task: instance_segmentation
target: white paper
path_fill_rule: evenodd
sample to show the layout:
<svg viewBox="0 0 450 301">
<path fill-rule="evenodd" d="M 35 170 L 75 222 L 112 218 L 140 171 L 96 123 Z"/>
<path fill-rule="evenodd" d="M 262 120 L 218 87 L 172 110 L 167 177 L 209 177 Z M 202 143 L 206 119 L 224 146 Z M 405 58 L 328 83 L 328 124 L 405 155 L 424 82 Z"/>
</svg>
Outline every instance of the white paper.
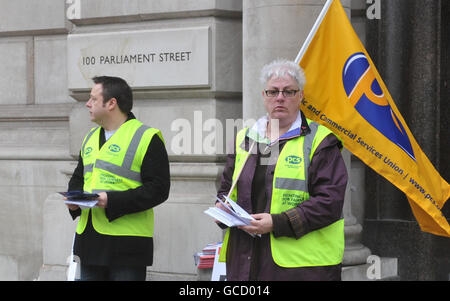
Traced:
<svg viewBox="0 0 450 301">
<path fill-rule="evenodd" d="M 249 214 L 241 207 L 235 202 L 228 197 L 226 196 L 224 196 L 229 205 L 229 206 L 226 206 L 226 204 L 218 198 L 216 197 L 221 203 L 227 207 L 231 206 L 235 214 L 241 219 L 247 221 L 246 225 L 250 225 L 250 221 L 255 219 Z"/>
<path fill-rule="evenodd" d="M 211 281 L 226 281 L 226 263 L 224 262 L 220 262 L 218 261 L 220 253 L 220 251 L 222 247 L 222 243 L 221 243 L 217 245 L 215 253 L 215 257 L 214 262 L 212 274 Z"/>
<path fill-rule="evenodd" d="M 221 222 L 229 227 L 242 226 L 248 225 L 248 224 L 241 220 L 230 214 L 229 214 L 221 209 L 216 207 L 211 207 L 205 211 L 203 212 Z"/>
<path fill-rule="evenodd" d="M 203 212 L 208 215 L 209 215 L 215 219 L 226 225 L 230 227 L 242 226 L 251 225 L 251 220 L 256 220 L 235 202 L 226 196 L 224 196 L 228 203 L 225 203 L 220 199 L 216 197 L 216 198 L 225 208 L 229 209 L 229 213 L 217 207 L 211 207 Z M 252 236 L 255 235 L 247 232 L 245 232 Z M 261 236 L 259 233 L 257 236 Z"/>
<path fill-rule="evenodd" d="M 83 201 L 71 200 L 65 200 L 64 202 L 65 204 L 69 204 L 78 205 L 81 209 L 92 208 L 96 206 L 98 202 L 98 200 L 92 200 L 88 201 L 84 200 Z"/>
</svg>

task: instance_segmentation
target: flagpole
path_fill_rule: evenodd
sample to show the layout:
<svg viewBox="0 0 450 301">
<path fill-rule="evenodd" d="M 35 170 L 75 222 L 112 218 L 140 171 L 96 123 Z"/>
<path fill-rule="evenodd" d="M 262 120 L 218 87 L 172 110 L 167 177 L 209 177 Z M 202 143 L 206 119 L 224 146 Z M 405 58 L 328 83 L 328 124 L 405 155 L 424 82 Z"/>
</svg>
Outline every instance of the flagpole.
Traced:
<svg viewBox="0 0 450 301">
<path fill-rule="evenodd" d="M 295 60 L 296 63 L 299 64 L 311 42 L 320 25 L 328 10 L 334 0 L 327 0 L 313 27 L 306 39 Z"/>
</svg>

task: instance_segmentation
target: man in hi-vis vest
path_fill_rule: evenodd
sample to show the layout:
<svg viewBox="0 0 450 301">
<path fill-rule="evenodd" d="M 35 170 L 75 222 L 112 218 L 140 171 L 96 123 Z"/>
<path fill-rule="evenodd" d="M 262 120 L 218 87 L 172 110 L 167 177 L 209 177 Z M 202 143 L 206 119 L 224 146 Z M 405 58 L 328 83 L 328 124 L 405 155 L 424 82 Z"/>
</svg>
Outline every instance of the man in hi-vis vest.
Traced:
<svg viewBox="0 0 450 301">
<path fill-rule="evenodd" d="M 345 190 L 347 183 L 347 171 L 340 151 L 342 145 L 335 135 L 326 128 L 306 118 L 299 109 L 305 82 L 304 73 L 296 63 L 285 60 L 277 60 L 265 66 L 262 70 L 261 79 L 263 87 L 262 102 L 267 112 L 267 116 L 261 117 L 252 128 L 245 128 L 237 133 L 234 145 L 234 153 L 228 155 L 217 197 L 227 195 L 255 218 L 249 226 L 227 228 L 219 260 L 226 261 L 227 280 L 340 280 L 344 245 L 344 224 L 342 213 Z M 215 206 L 225 209 L 218 201 Z"/>
<path fill-rule="evenodd" d="M 131 87 L 122 79 L 117 77 L 100 76 L 93 78 L 94 84 L 86 106 L 89 110 L 90 118 L 99 126 L 89 130 L 82 143 L 78 164 L 68 185 L 68 191 L 81 191 L 99 194 L 97 206 L 90 209 L 82 209 L 75 205 L 68 205 L 72 218 L 80 217 L 77 226 L 73 249 L 74 255 L 79 256 L 81 267 L 81 280 L 146 280 L 146 267 L 152 265 L 153 257 L 153 232 L 154 220 L 152 208 L 164 202 L 168 197 L 170 185 L 169 162 L 162 135 L 159 130 L 147 126 L 137 120 L 131 111 L 133 103 Z"/>
</svg>

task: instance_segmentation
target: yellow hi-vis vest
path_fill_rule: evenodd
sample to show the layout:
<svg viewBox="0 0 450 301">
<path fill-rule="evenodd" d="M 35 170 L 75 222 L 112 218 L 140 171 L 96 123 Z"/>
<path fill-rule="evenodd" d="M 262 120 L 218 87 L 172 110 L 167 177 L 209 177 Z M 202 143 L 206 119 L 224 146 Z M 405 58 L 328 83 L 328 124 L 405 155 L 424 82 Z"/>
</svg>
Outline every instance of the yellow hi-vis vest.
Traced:
<svg viewBox="0 0 450 301">
<path fill-rule="evenodd" d="M 164 141 L 159 130 L 145 126 L 139 120 L 131 119 L 122 124 L 119 128 L 105 143 L 99 150 L 100 127 L 94 128 L 88 133 L 83 142 L 81 152 L 84 170 L 84 191 L 90 193 L 96 193 L 104 191 L 123 191 L 136 188 L 142 185 L 140 173 L 143 160 L 152 137 L 156 134 Z M 105 214 L 105 209 L 96 207 L 89 209 L 83 209 L 76 232 L 81 235 L 86 227 L 90 210 L 92 214 L 92 223 L 95 230 L 99 233 L 107 235 L 152 237 L 154 226 L 153 209 L 125 215 L 109 222 Z"/>
<path fill-rule="evenodd" d="M 311 132 L 305 136 L 300 136 L 287 141 L 278 158 L 275 169 L 273 181 L 273 188 L 270 211 L 271 214 L 278 214 L 293 208 L 309 199 L 308 186 L 308 167 L 317 147 L 326 136 L 331 133 L 327 128 L 307 119 Z M 320 229 L 310 232 L 298 239 L 290 237 L 280 237 L 276 238 L 270 233 L 271 252 L 274 262 L 279 266 L 287 268 L 335 265 L 341 263 L 345 246 L 344 233 L 344 219 L 340 220 Z M 240 147 L 245 138 L 247 129 L 243 129 L 236 135 L 236 150 L 235 167 L 233 175 L 233 183 L 242 168 L 246 158 L 250 154 Z M 228 229 L 224 239 L 223 246 L 220 253 L 219 261 L 225 262 L 230 229 Z M 230 197 L 233 201 L 237 201 L 237 188 L 235 188 Z"/>
</svg>

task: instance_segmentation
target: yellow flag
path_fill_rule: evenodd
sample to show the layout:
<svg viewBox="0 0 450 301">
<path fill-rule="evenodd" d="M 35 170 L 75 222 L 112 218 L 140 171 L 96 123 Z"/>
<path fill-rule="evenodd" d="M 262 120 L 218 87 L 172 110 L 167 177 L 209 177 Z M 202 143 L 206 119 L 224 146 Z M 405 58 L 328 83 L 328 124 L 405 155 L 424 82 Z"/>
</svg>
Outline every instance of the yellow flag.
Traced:
<svg viewBox="0 0 450 301">
<path fill-rule="evenodd" d="M 367 52 L 357 36 L 339 0 L 328 0 L 313 29 L 298 56 L 297 61 L 304 70 L 306 75 L 305 98 L 301 105 L 302 110 L 308 118 L 326 126 L 341 138 L 346 148 L 377 172 L 396 186 L 406 194 L 415 217 L 423 231 L 438 235 L 450 237 L 450 226 L 441 210 L 450 195 L 450 186 L 437 172 L 412 135 Z"/>
</svg>

